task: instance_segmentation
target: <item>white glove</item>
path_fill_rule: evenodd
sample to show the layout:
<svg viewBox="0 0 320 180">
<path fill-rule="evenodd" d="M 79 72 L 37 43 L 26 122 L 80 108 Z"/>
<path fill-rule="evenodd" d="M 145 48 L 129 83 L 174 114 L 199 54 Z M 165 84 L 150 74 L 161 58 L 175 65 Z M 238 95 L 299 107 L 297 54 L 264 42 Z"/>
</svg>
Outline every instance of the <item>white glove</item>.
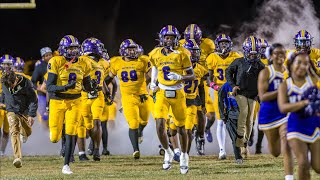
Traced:
<svg viewBox="0 0 320 180">
<path fill-rule="evenodd" d="M 150 84 L 150 88 L 149 86 L 150 90 L 154 91 L 157 86 L 156 83 L 152 82 Z"/>
<path fill-rule="evenodd" d="M 167 75 L 168 79 L 173 80 L 182 80 L 182 76 L 176 73 L 172 72 L 171 72 Z"/>
</svg>

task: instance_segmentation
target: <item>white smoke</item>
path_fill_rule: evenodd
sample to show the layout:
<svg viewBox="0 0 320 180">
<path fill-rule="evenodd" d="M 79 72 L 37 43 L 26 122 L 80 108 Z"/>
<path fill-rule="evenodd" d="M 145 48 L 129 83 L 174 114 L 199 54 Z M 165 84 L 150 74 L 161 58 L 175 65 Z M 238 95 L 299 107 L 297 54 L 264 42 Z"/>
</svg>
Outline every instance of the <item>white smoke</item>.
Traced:
<svg viewBox="0 0 320 180">
<path fill-rule="evenodd" d="M 306 30 L 314 37 L 315 37 L 313 42 L 315 47 L 319 47 L 320 34 L 319 30 L 320 22 L 316 15 L 316 12 L 312 0 L 268 0 L 263 3 L 258 11 L 257 16 L 253 21 L 249 22 L 245 22 L 241 27 L 237 33 L 237 37 L 235 38 L 236 44 L 241 45 L 245 38 L 251 35 L 266 39 L 270 44 L 278 42 L 283 44 L 288 50 L 294 48 L 293 41 L 295 34 L 302 29 Z"/>
</svg>

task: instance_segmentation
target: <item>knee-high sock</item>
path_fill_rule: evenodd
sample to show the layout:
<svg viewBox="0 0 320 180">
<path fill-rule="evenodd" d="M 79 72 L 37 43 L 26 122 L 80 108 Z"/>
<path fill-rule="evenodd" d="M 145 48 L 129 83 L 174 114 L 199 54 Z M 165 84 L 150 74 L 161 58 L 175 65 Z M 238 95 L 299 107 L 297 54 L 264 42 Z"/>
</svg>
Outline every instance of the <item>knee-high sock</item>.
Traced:
<svg viewBox="0 0 320 180">
<path fill-rule="evenodd" d="M 211 120 L 207 118 L 206 117 L 207 121 L 206 125 L 205 130 L 209 130 L 214 123 L 214 120 Z"/>
<path fill-rule="evenodd" d="M 143 131 L 146 126 L 146 125 L 139 124 L 138 133 L 138 134 L 139 137 L 143 136 Z"/>
<path fill-rule="evenodd" d="M 138 138 L 138 129 L 130 129 L 129 127 L 129 136 L 132 146 L 134 150 L 135 151 L 139 151 Z"/>
<path fill-rule="evenodd" d="M 66 149 L 65 150 L 64 165 L 69 165 L 71 154 L 72 156 L 73 145 L 75 142 L 75 140 L 76 136 L 72 135 L 66 135 L 68 134 L 65 135 L 66 139 L 65 145 Z"/>
<path fill-rule="evenodd" d="M 217 131 L 216 133 L 219 146 L 220 150 L 225 150 L 225 141 L 226 135 L 224 122 L 221 120 L 217 120 Z"/>
<path fill-rule="evenodd" d="M 102 132 L 102 136 L 103 148 L 106 149 L 107 149 L 108 143 L 108 132 L 107 125 L 107 121 L 103 122 L 101 122 Z"/>
</svg>

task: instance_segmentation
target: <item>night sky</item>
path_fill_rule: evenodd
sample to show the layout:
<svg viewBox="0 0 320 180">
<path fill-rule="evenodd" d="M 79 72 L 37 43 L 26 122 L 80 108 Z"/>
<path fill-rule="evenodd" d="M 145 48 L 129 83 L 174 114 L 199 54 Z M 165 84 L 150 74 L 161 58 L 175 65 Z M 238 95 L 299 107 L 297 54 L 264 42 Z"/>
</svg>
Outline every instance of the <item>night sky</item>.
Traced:
<svg viewBox="0 0 320 180">
<path fill-rule="evenodd" d="M 144 47 L 145 52 L 149 52 L 156 44 L 157 34 L 164 25 L 171 24 L 177 27 L 182 35 L 186 26 L 191 23 L 196 23 L 200 26 L 205 36 L 214 37 L 215 34 L 222 30 L 220 24 L 225 24 L 232 27 L 228 33 L 232 36 L 242 22 L 250 20 L 255 16 L 257 8 L 262 4 L 263 0 L 243 0 L 239 1 L 229 0 L 224 0 L 220 1 L 212 0 L 174 1 L 161 1 L 143 0 L 139 1 L 109 0 L 105 0 L 102 2 L 93 3 L 93 0 L 36 0 L 37 8 L 25 10 L 6 10 L 0 9 L 1 34 L 0 37 L 0 54 L 8 53 L 14 56 L 19 56 L 25 59 L 39 59 L 40 55 L 39 51 L 41 47 L 47 46 L 56 49 L 60 40 L 64 35 L 71 34 L 78 38 L 80 42 L 89 37 L 95 37 L 102 40 L 109 52 L 110 56 L 117 55 L 118 48 L 121 42 L 127 38 L 131 38 Z M 319 15 L 320 0 L 314 0 L 315 6 Z"/>
</svg>

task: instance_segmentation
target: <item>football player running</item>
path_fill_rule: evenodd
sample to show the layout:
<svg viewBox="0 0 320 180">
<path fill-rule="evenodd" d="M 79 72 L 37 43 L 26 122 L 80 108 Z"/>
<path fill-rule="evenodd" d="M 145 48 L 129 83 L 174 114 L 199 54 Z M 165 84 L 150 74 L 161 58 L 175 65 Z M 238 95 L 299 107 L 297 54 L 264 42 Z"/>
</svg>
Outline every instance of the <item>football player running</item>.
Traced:
<svg viewBox="0 0 320 180">
<path fill-rule="evenodd" d="M 84 56 L 79 57 L 80 45 L 77 39 L 71 35 L 66 35 L 61 40 L 59 44 L 59 52 L 61 56 L 56 56 L 50 59 L 48 66 L 48 71 L 47 90 L 50 97 L 49 110 L 49 120 L 50 138 L 51 142 L 56 143 L 60 140 L 64 122 L 65 136 L 66 140 L 65 147 L 64 165 L 62 169 L 62 174 L 72 174 L 69 164 L 76 137 L 78 124 L 81 116 L 81 92 L 83 88 L 89 92 L 93 91 L 90 76 L 91 68 L 90 59 Z"/>
<path fill-rule="evenodd" d="M 92 82 L 92 89 L 94 90 L 89 92 L 85 91 L 81 91 L 82 107 L 82 118 L 79 124 L 78 131 L 78 138 L 81 140 L 78 140 L 79 152 L 79 159 L 87 160 L 85 153 L 85 146 L 86 128 L 89 132 L 89 134 L 93 142 L 93 160 L 100 161 L 100 154 L 99 150 L 101 139 L 101 132 L 100 128 L 102 115 L 105 105 L 104 95 L 102 90 L 104 79 L 108 75 L 109 71 L 109 63 L 102 58 L 103 49 L 102 42 L 95 38 L 88 38 L 83 41 L 82 46 L 82 50 L 83 56 L 88 58 L 92 68 L 90 74 Z M 81 145 L 81 150 L 79 149 Z M 79 57 L 82 58 L 82 56 Z"/>
<path fill-rule="evenodd" d="M 313 38 L 309 32 L 307 30 L 303 29 L 297 33 L 293 39 L 294 39 L 295 50 L 291 50 L 287 51 L 287 58 L 285 62 L 285 66 L 287 63 L 287 61 L 291 54 L 295 52 L 306 52 L 309 56 L 311 61 L 314 65 L 316 68 L 317 74 L 320 75 L 320 49 L 312 47 L 313 43 Z"/>
<path fill-rule="evenodd" d="M 218 91 L 221 86 L 226 83 L 226 78 L 225 71 L 234 60 L 241 57 L 241 55 L 234 51 L 232 51 L 232 47 L 233 43 L 231 39 L 227 34 L 221 34 L 216 37 L 215 42 L 216 48 L 215 53 L 211 53 L 206 59 L 208 66 L 209 71 L 208 84 L 214 91 L 214 100 L 213 104 L 214 106 L 215 114 L 217 121 L 217 138 L 220 150 L 219 155 L 219 159 L 226 159 L 225 144 L 226 133 L 225 128 L 225 123 L 221 120 L 220 115 L 218 103 Z M 214 118 L 212 119 L 208 119 L 206 127 L 206 132 L 209 131 L 214 122 Z"/>
<path fill-rule="evenodd" d="M 120 56 L 113 57 L 110 61 L 111 63 L 110 71 L 105 81 L 107 86 L 111 82 L 114 77 L 117 76 L 120 82 L 120 88 L 123 111 L 125 117 L 128 123 L 129 127 L 129 137 L 134 151 L 133 156 L 136 160 L 140 158 L 139 137 L 142 137 L 143 131 L 148 122 L 149 117 L 150 113 L 151 103 L 151 98 L 148 98 L 148 95 L 146 83 L 146 77 L 149 70 L 150 69 L 148 63 L 150 59 L 146 56 L 139 56 L 138 51 L 138 45 L 131 39 L 126 39 L 121 43 L 119 51 Z"/>
<path fill-rule="evenodd" d="M 202 32 L 200 28 L 197 24 L 191 24 L 186 27 L 186 28 L 184 32 L 184 39 L 180 40 L 180 44 L 185 44 L 183 43 L 187 40 L 194 39 L 201 50 L 200 61 L 199 59 L 199 64 L 206 68 L 208 70 L 206 59 L 209 55 L 210 53 L 214 52 L 215 48 L 215 44 L 214 43 L 211 39 L 202 37 Z M 198 150 L 197 149 L 198 152 L 203 151 L 200 148 L 204 146 L 203 136 L 204 132 L 206 132 L 207 141 L 211 143 L 213 141 L 212 136 L 210 129 L 210 128 L 205 131 L 205 121 L 206 120 L 201 118 L 202 117 L 198 118 L 199 122 L 196 133 L 196 142 Z M 212 99 L 209 93 L 210 89 L 208 86 L 204 86 L 205 94 L 205 109 L 202 110 L 206 110 L 206 115 L 207 121 L 214 122 L 215 115 L 214 113 L 215 111 Z M 206 78 L 205 76 L 203 80 L 204 82 L 202 83 L 206 84 Z"/>
<path fill-rule="evenodd" d="M 191 55 L 191 59 L 192 65 L 196 78 L 195 80 L 185 81 L 185 85 L 184 90 L 186 94 L 187 114 L 185 125 L 185 127 L 188 137 L 188 146 L 187 151 L 189 155 L 192 141 L 192 130 L 195 125 L 199 119 L 204 121 L 204 116 L 202 111 L 202 107 L 205 108 L 205 95 L 202 78 L 208 73 L 206 68 L 198 63 L 200 59 L 201 50 L 194 39 L 189 39 L 191 40 L 187 40 L 183 46 L 190 51 Z M 197 147 L 196 147 L 198 155 L 204 155 L 204 136 L 203 138 L 204 132 L 195 138 L 199 138 L 196 142 Z M 198 114 L 198 118 L 197 117 Z M 203 123 L 204 126 L 204 122 Z"/>
<path fill-rule="evenodd" d="M 184 89 L 184 81 L 191 81 L 195 79 L 195 76 L 190 59 L 190 52 L 186 49 L 178 46 L 180 35 L 177 29 L 171 25 L 167 25 L 161 29 L 159 36 L 160 46 L 152 50 L 149 54 L 152 68 L 150 88 L 155 94 L 154 117 L 156 121 L 156 127 L 158 136 L 163 148 L 165 149 L 165 153 L 163 167 L 164 170 L 170 170 L 174 154 L 172 150 L 169 148 L 168 139 L 166 128 L 166 121 L 169 111 L 170 106 L 174 116 L 174 124 L 176 125 L 179 135 L 181 148 L 180 165 L 180 173 L 185 175 L 188 171 L 189 157 L 187 153 L 187 135 L 185 130 L 186 108 L 186 99 Z"/>
</svg>

